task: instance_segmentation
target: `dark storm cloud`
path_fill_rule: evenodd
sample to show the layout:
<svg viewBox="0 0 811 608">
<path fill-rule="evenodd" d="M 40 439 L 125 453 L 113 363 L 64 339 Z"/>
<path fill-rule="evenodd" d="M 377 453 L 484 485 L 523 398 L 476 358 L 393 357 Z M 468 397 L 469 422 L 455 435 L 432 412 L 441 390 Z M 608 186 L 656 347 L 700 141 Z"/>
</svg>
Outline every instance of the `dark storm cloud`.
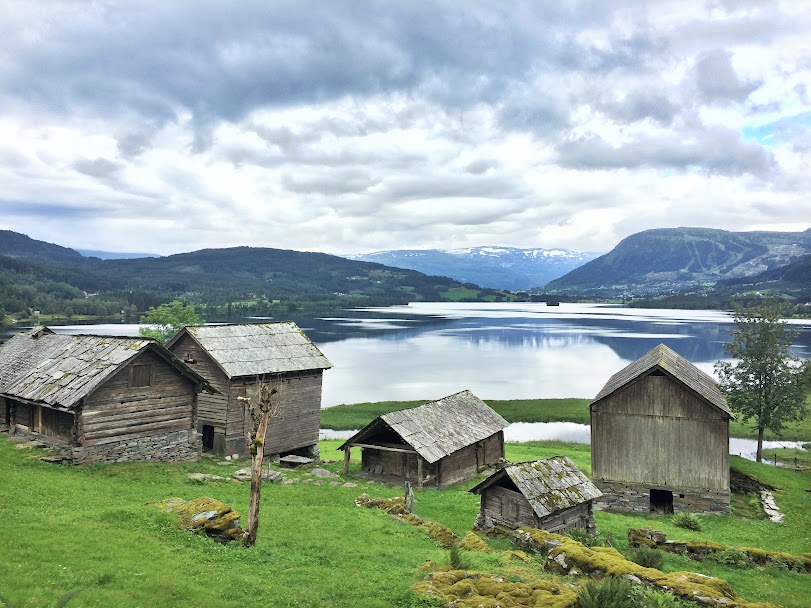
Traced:
<svg viewBox="0 0 811 608">
<path fill-rule="evenodd" d="M 63 202 L 47 203 L 37 203 L 26 201 L 0 199 L 0 213 L 6 216 L 12 216 L 32 218 L 51 221 L 93 219 L 108 210 L 102 205 L 90 205 L 83 203 L 79 205 L 67 205 Z"/>
<path fill-rule="evenodd" d="M 158 122 L 172 120 L 186 110 L 200 123 L 218 119 L 236 121 L 255 108 L 331 100 L 346 95 L 368 95 L 383 92 L 414 91 L 458 106 L 500 98 L 513 84 L 525 81 L 537 67 L 598 70 L 637 65 L 656 48 L 656 44 L 641 34 L 600 49 L 573 39 L 571 24 L 596 25 L 607 11 L 602 2 L 583 2 L 567 7 L 531 2 L 512 4 L 468 3 L 463 11 L 455 2 L 418 3 L 244 2 L 237 8 L 225 2 L 199 1 L 128 5 L 72 3 L 34 5 L 24 28 L 3 27 L 6 61 L 0 63 L 0 86 L 5 92 L 16 91 L 17 101 L 56 114 L 87 112 L 116 116 L 142 115 Z M 200 134 L 194 149 L 205 149 L 209 143 L 205 134 Z M 15 103 L 7 98 L 2 105 Z"/>
<path fill-rule="evenodd" d="M 642 137 L 634 141 L 615 147 L 597 137 L 583 138 L 567 142 L 558 147 L 559 162 L 565 166 L 580 169 L 606 169 L 651 167 L 684 170 L 693 168 L 707 172 L 728 175 L 750 174 L 767 178 L 774 164 L 770 154 L 760 146 L 752 142 L 743 141 L 738 133 L 717 126 L 699 131 L 676 133 L 666 135 Z"/>
</svg>

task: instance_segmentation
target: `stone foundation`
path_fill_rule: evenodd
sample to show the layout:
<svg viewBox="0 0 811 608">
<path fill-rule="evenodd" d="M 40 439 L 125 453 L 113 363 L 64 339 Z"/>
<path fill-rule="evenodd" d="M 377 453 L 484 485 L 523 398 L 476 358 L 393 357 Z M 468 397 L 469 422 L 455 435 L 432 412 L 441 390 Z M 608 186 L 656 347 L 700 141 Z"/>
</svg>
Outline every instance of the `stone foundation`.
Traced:
<svg viewBox="0 0 811 608">
<path fill-rule="evenodd" d="M 668 491 L 672 492 L 673 504 L 673 513 L 688 512 L 701 514 L 730 515 L 730 495 L 728 491 L 685 489 L 594 479 L 593 483 L 603 492 L 603 496 L 593 500 L 594 509 L 628 512 L 651 513 L 650 496 L 651 489 Z"/>
<path fill-rule="evenodd" d="M 135 461 L 153 461 L 168 462 L 198 460 L 200 448 L 195 431 L 183 430 L 91 446 L 71 446 L 52 438 L 34 433 L 15 433 L 27 436 L 58 452 L 61 457 L 79 464 L 98 462 L 113 463 Z"/>
</svg>

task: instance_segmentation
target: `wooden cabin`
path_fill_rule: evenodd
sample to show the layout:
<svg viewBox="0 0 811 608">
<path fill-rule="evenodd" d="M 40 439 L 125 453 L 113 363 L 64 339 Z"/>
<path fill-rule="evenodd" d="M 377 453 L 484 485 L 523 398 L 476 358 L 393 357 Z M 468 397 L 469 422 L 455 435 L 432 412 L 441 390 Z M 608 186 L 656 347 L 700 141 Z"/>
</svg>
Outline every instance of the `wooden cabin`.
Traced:
<svg viewBox="0 0 811 608">
<path fill-rule="evenodd" d="M 379 416 L 338 448 L 345 451 L 344 470 L 347 474 L 351 447 L 361 448 L 362 470 L 366 473 L 383 476 L 393 481 L 411 480 L 421 487 L 426 484 L 439 487 L 444 487 L 467 479 L 503 460 L 504 454 L 503 430 L 509 423 L 471 392 L 467 390 L 417 407 L 392 412 Z"/>
<path fill-rule="evenodd" d="M 592 534 L 597 534 L 592 509 L 592 501 L 603 494 L 567 456 L 557 456 L 547 459 L 510 465 L 499 470 L 469 491 L 481 496 L 480 510 L 476 522 L 476 528 L 488 531 L 500 526 L 511 528 L 528 527 L 542 529 L 555 533 L 564 534 L 572 528 L 580 528 Z"/>
<path fill-rule="evenodd" d="M 670 513 L 682 511 L 729 514 L 729 422 L 732 416 L 723 395 L 713 379 L 662 343 L 612 376 L 590 405 L 592 478 L 604 495 L 594 506 L 620 511 Z"/>
<path fill-rule="evenodd" d="M 59 451 L 63 457 L 77 462 L 147 460 L 167 461 L 196 459 L 199 453 L 195 421 L 197 393 L 206 384 L 204 379 L 188 368 L 158 342 L 147 338 L 110 337 L 56 334 L 47 328 L 38 327 L 9 339 L 0 351 L 0 395 L 2 399 L 2 413 L 12 434 L 27 435 Z"/>
<path fill-rule="evenodd" d="M 211 395 L 199 395 L 197 428 L 202 436 L 203 449 L 220 455 L 247 454 L 246 436 L 251 423 L 240 398 L 255 397 L 260 383 L 270 383 L 278 392 L 272 397 L 279 414 L 271 419 L 265 442 L 265 455 L 279 455 L 296 454 L 317 458 L 323 371 L 333 366 L 293 321 L 276 323 L 214 325 L 183 328 L 167 345 L 170 350 L 207 380 L 219 393 Z"/>
</svg>

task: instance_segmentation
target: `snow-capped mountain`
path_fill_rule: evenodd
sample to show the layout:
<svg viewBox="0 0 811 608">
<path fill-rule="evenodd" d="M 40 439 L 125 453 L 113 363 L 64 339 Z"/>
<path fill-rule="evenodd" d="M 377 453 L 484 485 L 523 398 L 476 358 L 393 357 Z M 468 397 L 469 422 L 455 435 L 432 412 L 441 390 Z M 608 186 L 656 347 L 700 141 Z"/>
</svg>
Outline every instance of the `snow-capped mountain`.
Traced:
<svg viewBox="0 0 811 608">
<path fill-rule="evenodd" d="M 602 254 L 595 252 L 577 252 L 564 249 L 520 248 L 493 246 L 482 246 L 459 249 L 445 250 L 432 249 L 426 250 L 394 250 L 346 256 L 350 259 L 379 263 L 394 267 L 415 270 L 431 275 L 446 276 L 462 282 L 469 282 L 485 287 L 510 290 L 525 290 L 540 287 L 597 257 Z"/>
</svg>

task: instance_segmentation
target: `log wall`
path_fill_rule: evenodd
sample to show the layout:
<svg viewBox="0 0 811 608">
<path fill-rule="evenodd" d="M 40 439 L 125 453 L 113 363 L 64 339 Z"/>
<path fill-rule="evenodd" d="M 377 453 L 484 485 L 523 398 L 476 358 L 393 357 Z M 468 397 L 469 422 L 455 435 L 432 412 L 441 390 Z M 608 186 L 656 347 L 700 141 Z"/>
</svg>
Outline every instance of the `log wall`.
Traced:
<svg viewBox="0 0 811 608">
<path fill-rule="evenodd" d="M 521 527 L 533 527 L 560 534 L 566 534 L 569 529 L 580 528 L 593 534 L 597 532 L 590 501 L 551 514 L 543 518 L 538 517 L 527 499 L 522 493 L 499 485 L 493 485 L 482 492 L 479 514 L 476 523 L 476 527 L 483 530 L 489 530 L 497 526 L 503 526 L 515 529 Z"/>
<path fill-rule="evenodd" d="M 164 450 L 168 444 L 175 446 L 180 436 L 191 452 L 197 453 L 198 447 L 195 428 L 195 405 L 196 385 L 160 357 L 147 350 L 143 352 L 84 400 L 83 404 L 77 411 L 77 447 L 86 448 L 111 444 L 119 444 L 118 448 L 111 448 L 114 453 L 123 444 L 136 449 L 130 451 L 130 459 L 136 460 L 158 458 L 163 459 L 160 454 L 153 453 L 153 449 Z M 130 388 L 130 369 L 133 364 L 153 364 L 152 386 Z M 107 453 L 107 447 L 96 450 L 86 449 L 82 451 L 90 459 L 94 453 Z"/>
</svg>

